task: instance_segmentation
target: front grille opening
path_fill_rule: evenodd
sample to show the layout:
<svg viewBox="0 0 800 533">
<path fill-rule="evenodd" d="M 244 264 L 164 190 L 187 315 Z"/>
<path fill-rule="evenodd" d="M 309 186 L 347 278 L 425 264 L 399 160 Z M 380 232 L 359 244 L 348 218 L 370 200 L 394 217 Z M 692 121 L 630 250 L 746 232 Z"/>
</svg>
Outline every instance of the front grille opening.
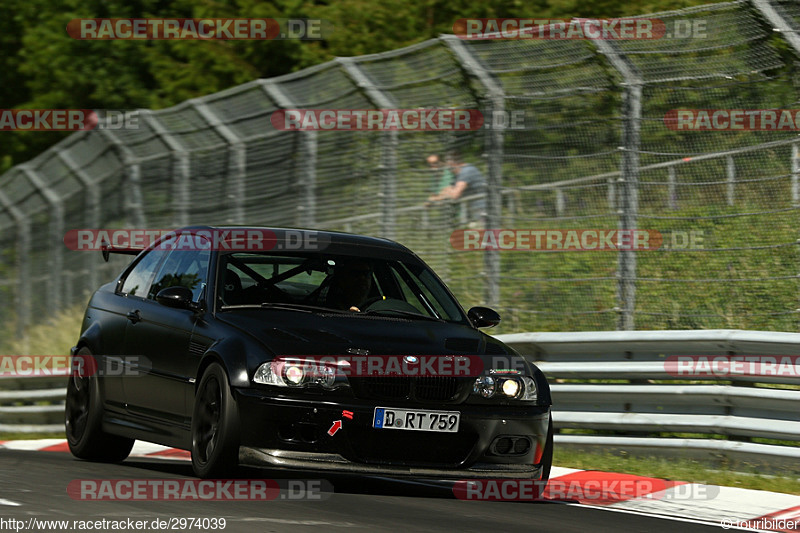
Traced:
<svg viewBox="0 0 800 533">
<path fill-rule="evenodd" d="M 417 400 L 444 401 L 452 399 L 458 391 L 458 381 L 455 377 L 439 376 L 433 376 L 429 377 L 422 377 L 415 380 L 414 395 Z"/>
<path fill-rule="evenodd" d="M 495 439 L 490 446 L 489 450 L 491 454 L 501 456 L 519 456 L 527 454 L 531 448 L 531 441 L 528 437 L 522 436 L 500 436 Z"/>
<path fill-rule="evenodd" d="M 410 395 L 411 381 L 411 377 L 406 377 L 399 376 L 395 377 L 369 377 L 361 379 L 364 393 L 368 397 L 379 399 L 405 399 Z"/>
<path fill-rule="evenodd" d="M 379 377 L 361 377 L 352 379 L 351 382 L 358 397 L 377 400 L 407 400 L 425 402 L 436 402 L 451 401 L 457 398 L 462 385 L 468 386 L 471 381 L 448 376 L 431 376 L 419 377 L 397 376 L 383 376 Z"/>
<path fill-rule="evenodd" d="M 411 466 L 452 468 L 463 464 L 473 450 L 478 440 L 477 434 L 463 432 L 442 434 L 422 431 L 408 431 L 366 428 L 353 428 L 348 430 L 354 455 L 347 457 L 360 463 Z"/>
<path fill-rule="evenodd" d="M 290 423 L 288 424 L 282 424 L 278 426 L 278 436 L 281 441 L 296 443 L 300 442 L 310 444 L 316 443 L 318 439 L 317 425 L 306 423 Z"/>
</svg>

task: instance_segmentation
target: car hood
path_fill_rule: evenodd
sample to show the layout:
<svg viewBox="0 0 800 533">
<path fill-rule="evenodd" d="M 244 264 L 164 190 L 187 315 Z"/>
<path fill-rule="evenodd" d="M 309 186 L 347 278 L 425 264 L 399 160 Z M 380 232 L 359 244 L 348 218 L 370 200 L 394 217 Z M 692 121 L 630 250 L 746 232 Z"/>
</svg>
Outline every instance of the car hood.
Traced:
<svg viewBox="0 0 800 533">
<path fill-rule="evenodd" d="M 322 314 L 271 309 L 236 309 L 218 313 L 218 319 L 254 337 L 276 355 L 344 355 L 348 354 L 369 355 L 421 355 L 484 354 L 503 355 L 514 354 L 498 341 L 467 325 L 427 320 L 414 320 L 403 318 L 327 313 Z"/>
</svg>

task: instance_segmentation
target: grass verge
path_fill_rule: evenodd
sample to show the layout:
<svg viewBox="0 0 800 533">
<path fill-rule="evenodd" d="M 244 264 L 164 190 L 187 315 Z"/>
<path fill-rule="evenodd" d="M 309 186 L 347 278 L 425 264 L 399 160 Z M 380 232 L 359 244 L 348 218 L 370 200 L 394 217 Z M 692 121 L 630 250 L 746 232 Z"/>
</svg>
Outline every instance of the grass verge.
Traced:
<svg viewBox="0 0 800 533">
<path fill-rule="evenodd" d="M 696 460 L 675 458 L 622 456 L 610 454 L 591 453 L 560 449 L 556 446 L 554 452 L 554 465 L 561 467 L 624 473 L 671 480 L 701 483 L 757 490 L 762 490 L 800 495 L 800 478 L 766 475 L 755 472 L 739 472 L 721 469 L 717 466 Z"/>
<path fill-rule="evenodd" d="M 85 305 L 71 307 L 57 313 L 47 322 L 30 327 L 22 338 L 18 338 L 7 332 L 0 340 L 0 354 L 19 355 L 69 355 L 70 348 L 75 345 L 80 333 L 82 319 Z"/>
</svg>

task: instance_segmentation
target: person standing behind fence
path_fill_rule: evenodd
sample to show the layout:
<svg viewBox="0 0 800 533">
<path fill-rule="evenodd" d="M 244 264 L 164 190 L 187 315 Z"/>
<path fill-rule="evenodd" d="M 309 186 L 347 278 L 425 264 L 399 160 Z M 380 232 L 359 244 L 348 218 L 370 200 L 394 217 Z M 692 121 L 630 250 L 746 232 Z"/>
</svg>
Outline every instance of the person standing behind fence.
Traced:
<svg viewBox="0 0 800 533">
<path fill-rule="evenodd" d="M 438 155 L 432 154 L 427 157 L 426 161 L 431 170 L 434 174 L 434 178 L 432 190 L 432 194 L 428 201 L 435 201 L 434 197 L 435 197 L 447 188 L 453 185 L 454 175 L 450 169 L 442 163 Z"/>
<path fill-rule="evenodd" d="M 485 196 L 487 189 L 487 182 L 485 177 L 475 166 L 463 162 L 460 153 L 451 150 L 446 157 L 446 164 L 455 176 L 454 183 L 429 198 L 430 201 L 438 201 L 446 199 L 456 199 L 481 193 L 483 196 L 470 201 L 468 207 L 465 203 L 461 204 L 462 219 L 466 218 L 470 228 L 484 227 L 486 212 L 486 201 Z M 463 216 L 467 207 L 466 217 Z"/>
</svg>

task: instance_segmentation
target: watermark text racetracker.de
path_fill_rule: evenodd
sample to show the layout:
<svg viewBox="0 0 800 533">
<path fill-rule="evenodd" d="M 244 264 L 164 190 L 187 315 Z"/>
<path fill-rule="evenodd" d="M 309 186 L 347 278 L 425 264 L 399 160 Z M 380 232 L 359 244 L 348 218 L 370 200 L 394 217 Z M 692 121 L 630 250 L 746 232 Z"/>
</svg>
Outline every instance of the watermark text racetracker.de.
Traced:
<svg viewBox="0 0 800 533">
<path fill-rule="evenodd" d="M 257 501 L 292 500 L 322 501 L 329 498 L 333 492 L 333 486 L 329 481 L 322 479 L 223 479 L 208 480 L 188 479 L 74 479 L 67 486 L 67 494 L 74 500 L 107 501 Z"/>
<path fill-rule="evenodd" d="M 249 18 L 88 18 L 71 20 L 66 27 L 67 34 L 74 39 L 85 40 L 274 40 L 281 39 L 322 40 L 333 34 L 333 26 L 331 22 L 323 19 Z"/>
<path fill-rule="evenodd" d="M 327 247 L 330 239 L 327 235 L 312 231 L 303 230 L 255 228 L 232 228 L 164 229 L 144 228 L 110 229 L 75 229 L 67 231 L 63 240 L 68 249 L 75 251 L 138 250 L 153 246 L 157 249 L 166 250 L 197 251 L 209 250 L 220 251 L 266 251 L 321 250 Z"/>
<path fill-rule="evenodd" d="M 669 129 L 678 131 L 800 131 L 800 109 L 674 109 L 667 112 L 663 118 L 664 125 Z"/>
<path fill-rule="evenodd" d="M 287 131 L 471 131 L 479 129 L 483 125 L 484 119 L 481 111 L 474 109 L 287 109 L 277 111 L 271 115 L 271 122 L 275 129 Z"/>
<path fill-rule="evenodd" d="M 706 236 L 704 230 L 667 230 L 663 231 L 642 229 L 605 229 L 601 228 L 573 229 L 461 229 L 453 231 L 450 237 L 451 246 L 456 250 L 469 251 L 503 250 L 512 251 L 636 251 L 669 250 L 699 250 L 705 247 Z"/>
<path fill-rule="evenodd" d="M 328 356 L 278 356 L 270 362 L 272 374 L 279 376 L 294 373 L 301 376 L 323 378 L 330 372 L 343 377 L 364 376 L 399 377 L 407 376 L 428 377 L 450 376 L 455 377 L 477 377 L 484 372 L 484 363 L 480 356 L 474 355 L 330 355 Z M 504 367 L 510 364 L 510 358 L 498 357 Z"/>
<path fill-rule="evenodd" d="M 453 33 L 460 38 L 469 40 L 498 39 L 591 40 L 640 40 L 706 38 L 708 29 L 706 19 L 671 19 L 667 21 L 653 18 L 631 17 L 627 18 L 595 19 L 580 18 L 564 19 L 530 18 L 498 18 L 458 19 L 453 25 Z"/>
<path fill-rule="evenodd" d="M 479 129 L 512 130 L 522 130 L 530 127 L 531 119 L 523 110 L 492 110 L 488 114 L 476 109 L 419 109 L 292 109 L 278 110 L 272 114 L 270 120 L 275 129 L 285 131 L 405 131 L 413 132 L 428 131 L 474 131 Z"/>
<path fill-rule="evenodd" d="M 0 131 L 83 131 L 95 129 L 100 130 L 130 130 L 139 128 L 139 112 L 134 110 L 114 110 L 108 109 L 100 110 L 78 109 L 0 109 Z"/>
<path fill-rule="evenodd" d="M 452 490 L 456 497 L 463 500 L 484 501 L 530 501 L 535 500 L 568 501 L 600 504 L 617 502 L 637 498 L 677 501 L 700 500 L 711 500 L 717 497 L 720 491 L 718 486 L 685 483 L 631 475 L 596 472 L 580 472 L 573 476 L 566 476 L 552 479 L 546 482 L 528 479 L 504 479 L 462 480 L 455 483 Z"/>
<path fill-rule="evenodd" d="M 99 376 L 134 377 L 142 375 L 143 371 L 152 368 L 152 364 L 149 359 L 143 356 L 110 356 L 103 357 L 85 354 L 78 354 L 73 356 L 65 355 L 0 355 L 0 377 L 25 377 L 66 376 L 70 375 L 82 377 Z"/>
<path fill-rule="evenodd" d="M 787 377 L 796 378 L 800 377 L 800 356 L 784 355 L 674 355 L 667 358 L 664 363 L 665 371 L 675 377 L 715 377 L 713 378 L 744 376 L 769 377 Z"/>
</svg>

